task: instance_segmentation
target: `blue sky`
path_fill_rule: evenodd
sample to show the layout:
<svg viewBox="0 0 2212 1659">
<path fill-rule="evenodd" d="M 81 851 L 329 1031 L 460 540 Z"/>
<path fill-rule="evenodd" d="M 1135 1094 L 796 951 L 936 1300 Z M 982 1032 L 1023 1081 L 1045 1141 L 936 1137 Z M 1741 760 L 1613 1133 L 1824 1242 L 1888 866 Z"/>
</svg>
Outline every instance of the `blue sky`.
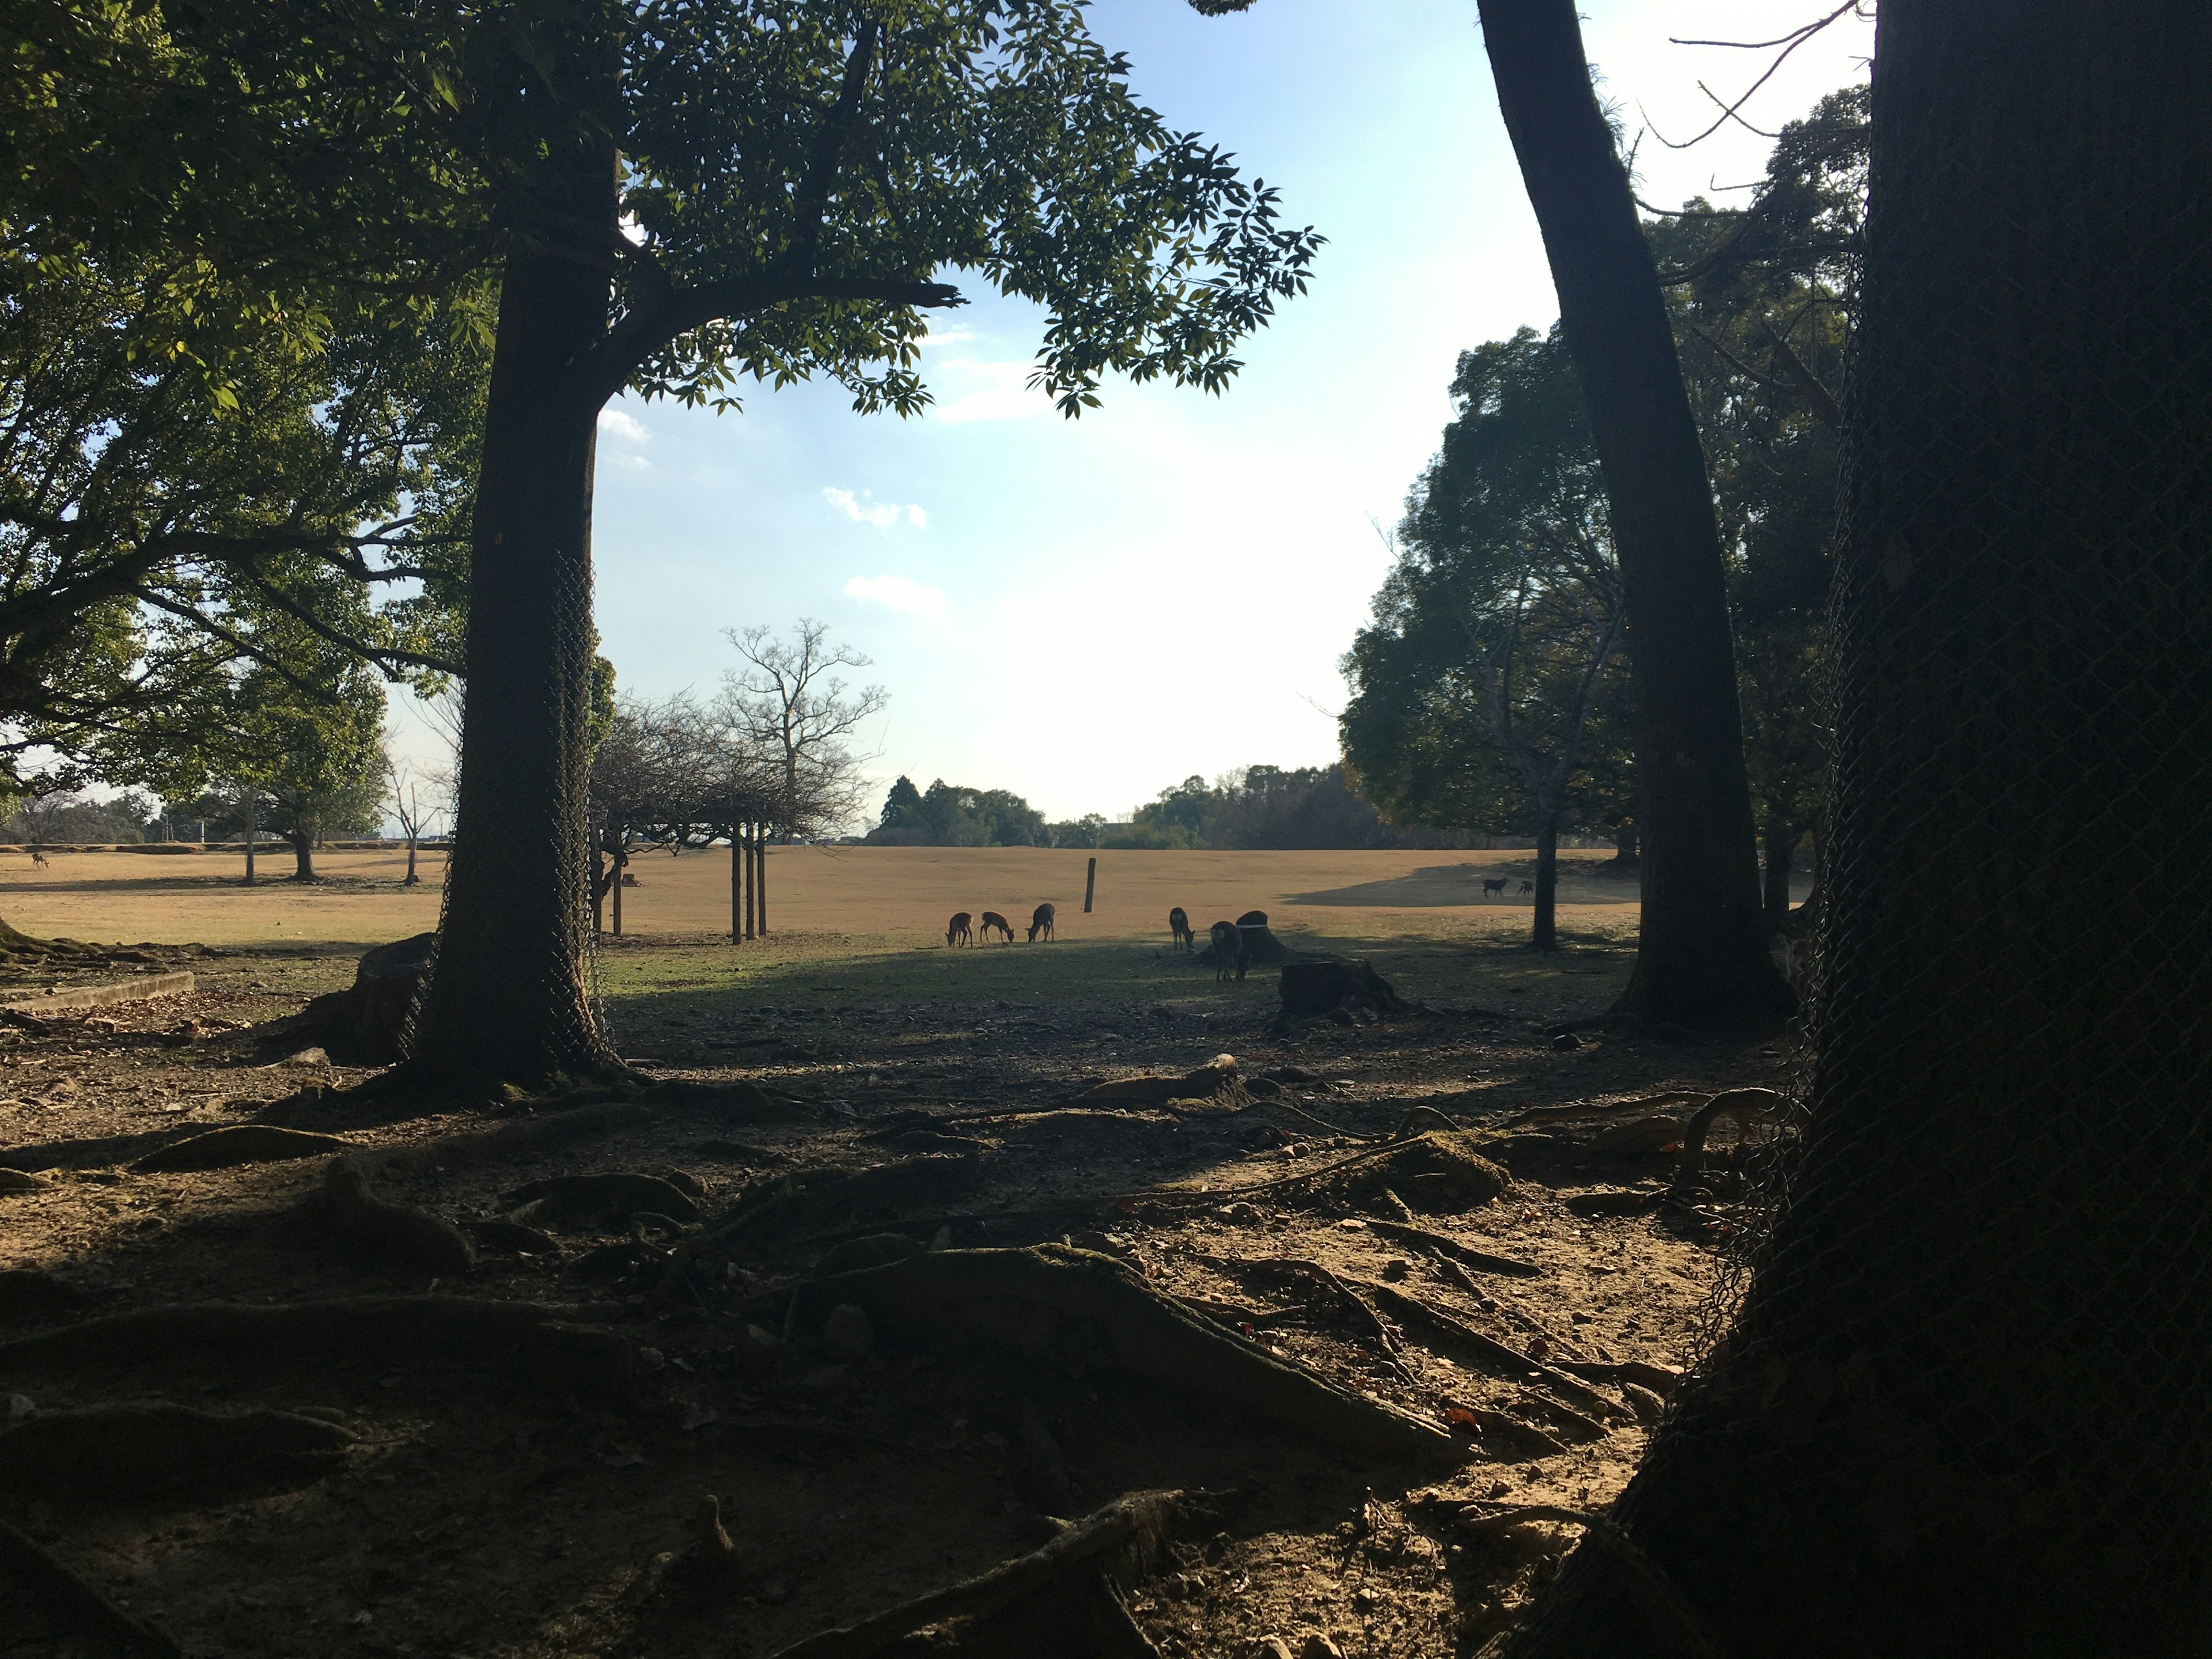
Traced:
<svg viewBox="0 0 2212 1659">
<path fill-rule="evenodd" d="M 1335 667 L 1389 562 L 1382 539 L 1450 413 L 1445 390 L 1460 349 L 1557 317 L 1556 300 L 1497 106 L 1470 0 L 1264 0 L 1242 16 L 1203 20 L 1178 0 L 1097 0 L 1093 33 L 1132 59 L 1133 89 L 1176 127 L 1197 129 L 1282 191 L 1286 217 L 1328 234 L 1310 295 L 1287 305 L 1243 354 L 1247 367 L 1226 396 L 1109 382 L 1103 407 L 1071 423 L 1024 387 L 1042 317 L 971 285 L 969 307 L 941 317 L 923 364 L 939 404 L 921 420 L 856 416 L 834 386 L 750 391 L 743 414 L 719 416 L 626 398 L 604 416 L 595 520 L 598 624 L 623 690 L 651 696 L 714 688 L 732 659 L 722 629 L 816 616 L 874 663 L 854 678 L 885 686 L 890 702 L 865 734 L 872 771 L 1015 789 L 1055 819 L 1097 810 L 1114 818 L 1188 775 L 1332 761 L 1343 684 Z M 1716 113 L 1697 82 L 1732 98 L 1765 68 L 1771 54 L 1668 45 L 1668 35 L 1759 40 L 1782 34 L 1826 8 L 1753 0 L 1596 0 L 1584 12 L 1588 48 L 1628 128 L 1688 137 Z M 1769 130 L 1864 72 L 1872 23 L 1848 18 L 1795 55 L 1746 110 Z M 1680 155 L 1645 137 L 1638 153 L 1642 191 L 1658 204 L 1759 176 L 1767 143 L 1733 127 Z"/>
</svg>

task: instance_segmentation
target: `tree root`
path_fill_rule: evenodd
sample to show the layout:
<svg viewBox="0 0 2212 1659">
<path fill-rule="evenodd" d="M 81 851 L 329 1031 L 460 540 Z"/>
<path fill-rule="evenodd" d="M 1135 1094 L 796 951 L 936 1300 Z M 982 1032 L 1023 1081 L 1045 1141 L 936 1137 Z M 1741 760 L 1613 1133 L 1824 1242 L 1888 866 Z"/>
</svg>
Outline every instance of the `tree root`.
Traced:
<svg viewBox="0 0 2212 1659">
<path fill-rule="evenodd" d="M 270 1480 L 310 1480 L 327 1471 L 355 1437 L 345 1430 L 318 1419 L 274 1410 L 218 1415 L 168 1403 L 104 1406 L 39 1415 L 0 1435 L 0 1487 L 46 1496 L 152 1497 L 222 1495 Z"/>
<path fill-rule="evenodd" d="M 1665 1114 L 1613 1124 L 1606 1128 L 1575 1154 L 1580 1162 L 1595 1164 L 1621 1161 L 1656 1152 L 1682 1139 L 1686 1129 L 1682 1120 Z"/>
<path fill-rule="evenodd" d="M 131 1167 L 137 1173 L 197 1172 L 346 1153 L 356 1149 L 356 1144 L 336 1136 L 289 1128 L 265 1123 L 249 1123 L 222 1127 L 174 1142 L 137 1160 Z"/>
<path fill-rule="evenodd" d="M 1103 1082 L 1081 1091 L 1063 1103 L 1072 1106 L 1095 1106 L 1109 1104 L 1162 1105 L 1170 1100 L 1206 1099 L 1238 1085 L 1238 1066 L 1233 1056 L 1224 1053 L 1197 1070 L 1176 1076 L 1156 1075 L 1139 1076 Z"/>
<path fill-rule="evenodd" d="M 1723 1091 L 1708 1100 L 1683 1127 L 1681 1155 L 1672 1191 L 1682 1194 L 1695 1189 L 1701 1176 L 1704 1142 L 1714 1122 L 1723 1116 L 1735 1116 L 1740 1125 L 1750 1121 L 1780 1122 L 1787 1109 L 1787 1100 L 1773 1089 L 1747 1087 Z"/>
<path fill-rule="evenodd" d="M 1633 1420 L 1634 1413 L 1583 1382 L 1497 1340 L 1439 1308 L 1385 1284 L 1363 1282 L 1361 1287 L 1403 1322 L 1425 1328 L 1510 1381 L 1521 1382 L 1534 1376 L 1583 1411 L 1618 1420 Z"/>
<path fill-rule="evenodd" d="M 1557 1107 L 1536 1108 L 1525 1110 L 1494 1127 L 1500 1133 L 1530 1124 L 1547 1125 L 1598 1116 L 1619 1116 L 1669 1105 L 1707 1103 L 1713 1097 L 1697 1091 L 1673 1091 L 1629 1100 L 1605 1103 L 1572 1102 Z"/>
<path fill-rule="evenodd" d="M 571 1322 L 605 1317 L 605 1310 L 434 1295 L 356 1297 L 291 1304 L 199 1304 L 146 1308 L 102 1316 L 0 1342 L 0 1372 L 51 1365 L 151 1364 L 166 1366 L 206 1358 L 251 1364 L 301 1358 L 357 1366 L 380 1364 L 387 1358 L 412 1361 L 441 1360 L 500 1370 L 554 1395 L 626 1397 L 639 1374 L 635 1351 L 619 1334 Z"/>
<path fill-rule="evenodd" d="M 341 1157 L 326 1167 L 324 1185 L 293 1211 L 289 1218 L 301 1223 L 325 1224 L 340 1240 L 418 1267 L 439 1276 L 458 1276 L 474 1269 L 476 1253 L 465 1236 L 450 1224 L 427 1212 L 380 1199 L 371 1191 L 356 1161 Z"/>
<path fill-rule="evenodd" d="M 179 1659 L 181 1650 L 172 1638 L 127 1613 L 87 1581 L 13 1526 L 0 1520 L 0 1571 L 21 1584 L 35 1600 L 86 1630 L 95 1631 L 120 1642 L 131 1653 L 155 1656 L 159 1659 Z"/>
<path fill-rule="evenodd" d="M 36 1175 L 10 1169 L 0 1169 L 0 1195 L 17 1195 L 49 1190 L 52 1183 Z"/>
<path fill-rule="evenodd" d="M 854 1626 L 824 1632 L 781 1650 L 775 1659 L 869 1659 L 905 1636 L 953 1620 L 980 1619 L 1059 1585 L 1078 1573 L 1091 1577 L 1104 1569 L 1109 1557 L 1132 1557 L 1148 1561 L 1170 1520 L 1187 1500 L 1179 1492 L 1146 1492 L 1128 1495 L 1071 1525 L 1037 1550 L 972 1579 L 917 1597 Z"/>
<path fill-rule="evenodd" d="M 641 1126 L 654 1120 L 653 1110 L 633 1099 L 617 1099 L 507 1122 L 489 1129 L 467 1131 L 371 1155 L 369 1161 L 379 1172 L 416 1174 L 530 1158 L 591 1135 Z"/>
<path fill-rule="evenodd" d="M 1292 1258 L 1241 1258 L 1201 1255 L 1195 1258 L 1230 1277 L 1241 1277 L 1249 1274 L 1279 1279 L 1288 1276 L 1310 1279 L 1322 1285 L 1364 1327 L 1384 1359 L 1401 1379 L 1410 1382 L 1414 1380 L 1407 1368 L 1395 1337 L 1367 1297 L 1327 1267 L 1311 1261 Z"/>
<path fill-rule="evenodd" d="M 914 1346 L 1000 1346 L 1078 1376 L 1096 1366 L 1355 1454 L 1396 1459 L 1457 1462 L 1459 1455 L 1447 1431 L 1428 1419 L 1352 1393 L 1182 1310 L 1109 1256 L 1050 1245 L 1025 1249 L 944 1250 L 808 1282 L 793 1291 L 787 1328 L 812 1336 L 822 1330 L 832 1309 L 850 1303 L 866 1311 L 878 1336 Z"/>
<path fill-rule="evenodd" d="M 1632 1383 L 1648 1389 L 1664 1399 L 1680 1381 L 1681 1370 L 1640 1361 L 1604 1362 L 1579 1360 L 1560 1360 L 1556 1367 L 1589 1382 Z"/>
<path fill-rule="evenodd" d="M 94 1295 L 76 1284 L 41 1270 L 23 1268 L 0 1270 L 0 1322 L 9 1322 L 78 1313 L 95 1301 Z"/>
<path fill-rule="evenodd" d="M 690 1195 L 662 1177 L 631 1172 L 610 1172 L 587 1175 L 560 1176 L 533 1182 L 501 1194 L 499 1202 L 512 1211 L 510 1219 L 528 1226 L 562 1227 L 587 1226 L 607 1221 L 624 1225 L 641 1213 L 664 1216 L 682 1223 L 696 1222 L 701 1212 Z"/>
<path fill-rule="evenodd" d="M 1506 1414 L 1489 1408 L 1455 1404 L 1448 1407 L 1447 1419 L 1485 1437 L 1512 1444 L 1540 1456 L 1564 1454 L 1570 1449 L 1550 1432 Z"/>
<path fill-rule="evenodd" d="M 1540 1277 L 1544 1270 L 1533 1264 L 1492 1255 L 1434 1231 L 1403 1223 L 1370 1218 L 1368 1223 L 1370 1230 L 1384 1237 L 1443 1254 L 1461 1265 L 1484 1273 L 1523 1278 Z"/>
<path fill-rule="evenodd" d="M 984 1160 L 978 1155 L 923 1155 L 858 1171 L 803 1170 L 781 1177 L 766 1194 L 742 1205 L 710 1225 L 707 1232 L 686 1249 L 693 1255 L 743 1237 L 757 1237 L 766 1232 L 788 1234 L 861 1216 L 889 1217 L 917 1206 L 939 1204 L 972 1189 L 981 1179 Z"/>
</svg>

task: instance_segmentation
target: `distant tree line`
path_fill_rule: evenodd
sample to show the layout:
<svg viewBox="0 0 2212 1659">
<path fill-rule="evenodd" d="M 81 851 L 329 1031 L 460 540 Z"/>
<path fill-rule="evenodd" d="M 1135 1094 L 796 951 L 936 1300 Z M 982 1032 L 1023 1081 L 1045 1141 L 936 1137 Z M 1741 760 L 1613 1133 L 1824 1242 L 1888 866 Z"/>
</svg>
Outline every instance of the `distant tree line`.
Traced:
<svg viewBox="0 0 2212 1659">
<path fill-rule="evenodd" d="M 876 827 L 864 838 L 871 845 L 957 847 L 1054 845 L 1055 839 L 1042 814 L 1020 796 L 1002 789 L 979 789 L 935 780 L 925 793 L 902 774 L 891 787 Z"/>
</svg>

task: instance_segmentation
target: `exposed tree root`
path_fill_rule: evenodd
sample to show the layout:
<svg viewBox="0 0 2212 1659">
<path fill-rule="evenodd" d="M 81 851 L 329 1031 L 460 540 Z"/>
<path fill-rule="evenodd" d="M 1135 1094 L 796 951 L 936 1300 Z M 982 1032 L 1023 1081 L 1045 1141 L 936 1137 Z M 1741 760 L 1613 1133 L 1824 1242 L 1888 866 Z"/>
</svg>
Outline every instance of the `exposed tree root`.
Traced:
<svg viewBox="0 0 2212 1659">
<path fill-rule="evenodd" d="M 512 1210 L 511 1220 L 532 1227 L 586 1226 L 605 1222 L 625 1225 L 637 1214 L 661 1215 L 684 1224 L 698 1220 L 700 1212 L 691 1196 L 665 1178 L 632 1172 L 609 1172 L 588 1175 L 560 1176 L 530 1182 L 501 1195 L 499 1202 Z"/>
<path fill-rule="evenodd" d="M 371 1191 L 361 1169 L 354 1158 L 335 1158 L 325 1170 L 324 1185 L 292 1212 L 289 1219 L 309 1224 L 321 1224 L 347 1244 L 375 1252 L 442 1276 L 465 1274 L 475 1267 L 475 1251 L 466 1237 L 453 1225 L 425 1212 L 384 1200 Z"/>
<path fill-rule="evenodd" d="M 1533 1264 L 1490 1254 L 1434 1231 L 1413 1224 L 1370 1218 L 1369 1228 L 1380 1235 L 1441 1253 L 1463 1266 L 1480 1272 L 1522 1278 L 1541 1277 L 1543 1269 Z"/>
<path fill-rule="evenodd" d="M 145 1308 L 102 1316 L 0 1342 L 0 1370 L 58 1365 L 154 1364 L 165 1366 L 202 1358 L 250 1364 L 299 1359 L 367 1366 L 390 1359 L 446 1361 L 499 1370 L 552 1394 L 623 1397 L 629 1394 L 639 1370 L 635 1352 L 619 1334 L 571 1322 L 604 1317 L 607 1310 L 436 1295 L 358 1297 L 290 1304 L 200 1304 Z"/>
<path fill-rule="evenodd" d="M 87 1631 L 96 1632 L 120 1644 L 128 1652 L 179 1659 L 182 1650 L 173 1638 L 127 1613 L 91 1584 L 15 1528 L 0 1520 L 0 1572 L 21 1584 L 36 1601 Z"/>
<path fill-rule="evenodd" d="M 125 1497 L 221 1496 L 270 1480 L 312 1479 L 327 1471 L 355 1437 L 342 1428 L 317 1419 L 274 1410 L 217 1415 L 170 1403 L 103 1406 L 36 1416 L 0 1435 L 0 1486 L 50 1498 L 70 1496 Z"/>
<path fill-rule="evenodd" d="M 1656 1152 L 1683 1139 L 1685 1127 L 1683 1120 L 1664 1114 L 1610 1125 L 1579 1150 L 1577 1157 L 1580 1162 L 1596 1164 L 1623 1160 Z"/>
<path fill-rule="evenodd" d="M 1302 1279 L 1320 1285 L 1364 1327 L 1383 1358 L 1403 1380 L 1413 1381 L 1405 1365 L 1395 1337 L 1370 1302 L 1357 1290 L 1324 1266 L 1310 1261 L 1291 1258 L 1240 1258 L 1205 1255 L 1196 1258 L 1231 1277 L 1258 1276 L 1280 1280 L 1285 1278 Z"/>
<path fill-rule="evenodd" d="M 77 1313 L 92 1305 L 95 1299 L 93 1294 L 77 1285 L 40 1269 L 11 1269 L 0 1272 L 0 1322 L 13 1322 Z"/>
<path fill-rule="evenodd" d="M 18 1195 L 49 1190 L 52 1183 L 36 1175 L 10 1169 L 0 1169 L 0 1195 Z"/>
<path fill-rule="evenodd" d="M 139 1173 L 196 1172 L 345 1153 L 355 1149 L 354 1144 L 337 1136 L 288 1128 L 267 1123 L 249 1123 L 222 1127 L 174 1142 L 140 1158 L 131 1167 Z"/>
<path fill-rule="evenodd" d="M 589 1103 L 501 1124 L 493 1128 L 467 1131 L 373 1155 L 370 1161 L 377 1170 L 411 1174 L 533 1157 L 589 1136 L 640 1126 L 653 1121 L 653 1109 L 637 1100 L 625 1098 Z"/>
<path fill-rule="evenodd" d="M 1557 1368 L 1591 1382 L 1638 1384 L 1665 1398 L 1679 1382 L 1684 1372 L 1680 1370 L 1638 1361 L 1606 1362 L 1579 1360 L 1563 1360 L 1557 1362 Z"/>
<path fill-rule="evenodd" d="M 1238 1085 L 1238 1068 L 1234 1056 L 1224 1053 L 1197 1070 L 1183 1074 L 1138 1076 L 1102 1082 L 1085 1090 L 1064 1103 L 1073 1106 L 1127 1105 L 1161 1105 L 1170 1100 L 1210 1099 Z"/>
<path fill-rule="evenodd" d="M 1456 1404 L 1448 1408 L 1448 1419 L 1482 1435 L 1538 1455 L 1550 1455 L 1565 1453 L 1569 1448 L 1556 1437 L 1540 1428 L 1493 1409 Z"/>
<path fill-rule="evenodd" d="M 978 1620 L 1059 1586 L 1078 1574 L 1094 1580 L 1119 1557 L 1148 1561 L 1169 1522 L 1186 1499 L 1181 1492 L 1148 1492 L 1127 1495 L 1068 1527 L 1037 1550 L 975 1578 L 915 1598 L 854 1626 L 825 1632 L 781 1650 L 775 1659 L 870 1659 L 905 1636 L 958 1620 Z M 1063 1655 L 1097 1652 L 1096 1644 L 1056 1648 Z"/>
<path fill-rule="evenodd" d="M 1110 1257 L 1055 1246 L 1024 1249 L 943 1250 L 861 1271 L 819 1278 L 795 1290 L 790 1309 L 790 1328 L 810 1338 L 822 1330 L 832 1309 L 848 1303 L 865 1310 L 879 1338 L 920 1348 L 997 1345 L 1074 1375 L 1102 1368 L 1354 1454 L 1401 1459 L 1457 1462 L 1459 1455 L 1446 1431 L 1427 1419 L 1350 1392 L 1182 1309 Z"/>
<path fill-rule="evenodd" d="M 479 1250 L 505 1251 L 530 1255 L 560 1255 L 562 1247 L 553 1236 L 533 1227 L 507 1219 L 464 1220 L 459 1227 Z"/>
<path fill-rule="evenodd" d="M 1723 1091 L 1712 1097 L 1685 1125 L 1681 1135 L 1682 1152 L 1672 1189 L 1677 1193 L 1689 1193 L 1696 1188 L 1701 1177 L 1704 1143 L 1714 1122 L 1724 1116 L 1735 1116 L 1740 1124 L 1752 1121 L 1780 1122 L 1787 1109 L 1786 1099 L 1772 1089 L 1748 1087 Z"/>
<path fill-rule="evenodd" d="M 768 1192 L 744 1203 L 715 1222 L 688 1249 L 694 1255 L 738 1239 L 795 1232 L 853 1222 L 855 1218 L 890 1218 L 920 1206 L 939 1205 L 975 1188 L 981 1182 L 984 1162 L 979 1155 L 925 1155 L 857 1171 L 797 1170 L 776 1182 Z"/>
<path fill-rule="evenodd" d="M 1562 1397 L 1585 1411 L 1617 1420 L 1633 1420 L 1633 1413 L 1581 1381 L 1487 1335 L 1444 1310 L 1385 1284 L 1363 1283 L 1361 1288 L 1401 1321 L 1422 1328 L 1505 1378 L 1518 1382 L 1535 1375 Z"/>
<path fill-rule="evenodd" d="M 1705 1103 L 1713 1097 L 1696 1091 L 1673 1091 L 1628 1100 L 1603 1103 L 1572 1102 L 1556 1107 L 1529 1109 L 1495 1126 L 1501 1132 L 1531 1124 L 1547 1125 L 1601 1116 L 1622 1116 L 1664 1106 Z"/>
</svg>

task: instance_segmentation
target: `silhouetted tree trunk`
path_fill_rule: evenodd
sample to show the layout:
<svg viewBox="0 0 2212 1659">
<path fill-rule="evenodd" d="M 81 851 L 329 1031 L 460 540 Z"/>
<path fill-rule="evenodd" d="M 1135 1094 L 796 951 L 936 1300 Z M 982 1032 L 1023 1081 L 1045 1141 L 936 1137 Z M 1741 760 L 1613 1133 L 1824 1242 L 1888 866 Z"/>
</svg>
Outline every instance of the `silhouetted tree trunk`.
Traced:
<svg viewBox="0 0 2212 1659">
<path fill-rule="evenodd" d="M 1881 9 L 1874 76 L 1871 182 L 1835 600 L 1838 725 L 1813 1074 L 1802 1152 L 1740 1312 L 1613 1512 L 1620 1527 L 1717 1638 L 1697 1648 L 1622 1569 L 1620 1548 L 1583 1545 L 1540 1602 L 1515 1650 L 1529 1659 L 1604 1655 L 2201 1655 L 2212 1626 L 2212 1133 L 2205 1121 L 2212 1066 L 2212 896 L 2197 855 L 2212 801 L 2212 11 L 2197 0 L 1899 0 Z"/>
<path fill-rule="evenodd" d="M 589 536 L 597 403 L 569 372 L 572 361 L 601 338 L 608 318 L 615 215 L 611 149 L 578 166 L 569 197 L 577 230 L 556 233 L 550 246 L 514 252 L 505 271 L 474 520 L 466 658 L 468 696 L 447 907 L 434 975 L 417 1019 L 411 1060 L 436 1073 L 486 1072 L 523 1080 L 601 1071 L 620 1064 L 586 994 L 582 969 L 589 927 L 587 807 L 589 675 L 593 651 Z"/>
<path fill-rule="evenodd" d="M 258 805 L 249 791 L 244 794 L 242 814 L 244 827 L 246 855 L 244 884 L 250 885 L 256 884 L 256 841 L 258 827 Z"/>
<path fill-rule="evenodd" d="M 295 829 L 284 832 L 284 837 L 295 856 L 295 867 L 292 879 L 302 882 L 317 879 L 313 858 L 315 837 L 312 830 Z"/>
<path fill-rule="evenodd" d="M 1481 0 L 1480 17 L 1504 117 L 1541 229 L 1561 307 L 1562 330 L 1589 405 L 1627 600 L 1643 833 L 1643 909 L 1638 957 L 1619 1008 L 1645 1019 L 1704 1028 L 1754 1030 L 1786 1018 L 1795 1000 L 1767 951 L 1720 545 L 1706 471 L 1653 260 L 1615 145 L 1591 89 L 1573 0 Z"/>
<path fill-rule="evenodd" d="M 1536 870 L 1534 884 L 1533 945 L 1539 951 L 1552 951 L 1557 949 L 1556 908 L 1558 830 L 1558 810 L 1540 813 L 1536 840 Z"/>
</svg>

